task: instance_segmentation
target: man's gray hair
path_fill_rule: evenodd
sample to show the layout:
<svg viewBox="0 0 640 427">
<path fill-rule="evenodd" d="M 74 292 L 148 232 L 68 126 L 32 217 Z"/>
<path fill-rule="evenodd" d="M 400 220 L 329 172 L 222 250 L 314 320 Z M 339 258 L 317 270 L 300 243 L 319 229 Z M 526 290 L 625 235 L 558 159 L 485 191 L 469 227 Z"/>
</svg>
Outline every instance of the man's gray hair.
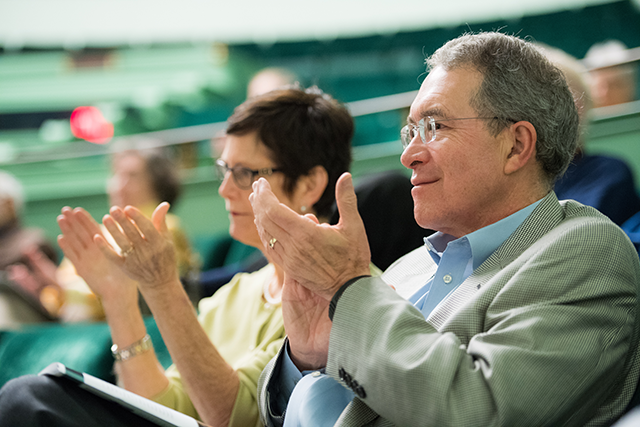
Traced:
<svg viewBox="0 0 640 427">
<path fill-rule="evenodd" d="M 20 212 L 24 205 L 24 194 L 22 185 L 13 175 L 5 171 L 0 170 L 0 200 L 13 200 L 16 212 Z"/>
<path fill-rule="evenodd" d="M 516 37 L 494 32 L 466 34 L 448 42 L 427 59 L 428 71 L 440 67 L 446 70 L 461 68 L 475 69 L 484 76 L 480 88 L 471 101 L 471 105 L 479 115 L 499 118 L 490 122 L 490 130 L 496 135 L 512 121 L 528 121 L 535 127 L 537 134 L 536 157 L 546 177 L 549 189 L 566 170 L 576 150 L 579 120 L 575 104 L 562 72 L 548 61 L 533 44 Z"/>
</svg>

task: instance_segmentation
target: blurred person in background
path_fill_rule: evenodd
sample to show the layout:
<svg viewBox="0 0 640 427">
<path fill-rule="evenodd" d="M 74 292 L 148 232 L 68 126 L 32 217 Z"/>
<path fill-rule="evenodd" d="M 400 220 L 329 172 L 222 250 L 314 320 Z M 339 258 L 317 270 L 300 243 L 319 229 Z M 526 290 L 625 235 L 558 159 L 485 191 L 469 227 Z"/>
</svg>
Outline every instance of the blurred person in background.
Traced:
<svg viewBox="0 0 640 427">
<path fill-rule="evenodd" d="M 594 107 L 605 107 L 627 103 L 635 100 L 638 75 L 638 66 L 636 62 L 630 62 L 626 45 L 617 40 L 609 40 L 604 42 L 594 44 L 585 55 L 584 62 L 589 70 L 591 91 L 593 97 Z"/>
<path fill-rule="evenodd" d="M 122 250 L 109 246 L 100 233 L 100 228 L 84 210 L 65 208 L 59 222 L 64 235 L 59 240 L 61 247 L 102 300 L 116 349 L 114 353 L 119 383 L 127 389 L 216 426 L 260 426 L 256 399 L 258 378 L 264 366 L 276 353 L 284 338 L 281 298 L 284 277 L 279 265 L 272 263 L 253 273 L 242 273 L 212 296 L 201 300 L 197 317 L 182 287 L 175 266 L 175 246 L 168 236 L 165 220 L 168 204 L 162 203 L 156 208 L 150 222 L 139 209 L 114 207 L 102 222 Z M 322 222 L 330 216 L 337 178 L 349 168 L 354 124 L 347 109 L 319 90 L 290 88 L 251 98 L 237 108 L 228 121 L 226 146 L 216 165 L 223 178 L 219 193 L 225 200 L 231 222 L 229 230 L 232 238 L 263 250 L 249 199 L 252 183 L 260 177 L 268 179 L 279 200 L 300 215 L 312 214 Z M 9 382 L 0 392 L 0 425 L 24 426 L 51 425 L 148 425 L 134 415 L 126 422 L 120 413 L 107 410 L 104 401 L 83 390 L 67 387 L 65 382 L 45 377 L 23 377 Z M 175 365 L 163 372 L 149 343 L 143 320 L 136 303 L 136 282 L 152 311 Z M 144 348 L 129 356 L 126 352 L 133 348 Z M 371 273 L 380 273 L 375 267 L 370 266 Z"/>
<path fill-rule="evenodd" d="M 247 87 L 247 98 L 258 96 L 276 89 L 295 84 L 299 79 L 294 73 L 284 68 L 278 67 L 269 67 L 261 70 L 252 76 Z"/>
<path fill-rule="evenodd" d="M 573 199 L 581 203 L 594 207 L 606 215 L 619 226 L 640 210 L 640 198 L 636 189 L 632 170 L 624 160 L 608 156 L 588 154 L 585 150 L 585 143 L 592 101 L 589 87 L 585 79 L 587 75 L 587 70 L 577 59 L 562 51 L 548 46 L 541 46 L 543 52 L 551 62 L 559 68 L 564 74 L 575 101 L 580 121 L 577 151 L 563 176 L 556 181 L 554 189 L 559 200 Z"/>
<path fill-rule="evenodd" d="M 25 198 L 22 184 L 11 174 L 5 171 L 0 171 L 0 268 L 2 283 L 0 287 L 0 328 L 5 329 L 17 327 L 25 323 L 31 323 L 50 319 L 46 305 L 59 294 L 59 287 L 48 279 L 48 275 L 39 269 L 42 259 L 55 270 L 58 257 L 55 249 L 42 230 L 23 226 L 21 217 L 24 210 Z"/>
<path fill-rule="evenodd" d="M 22 185 L 12 174 L 0 170 L 0 269 L 4 270 L 8 266 L 15 263 L 23 263 L 28 262 L 25 255 L 30 249 L 35 248 L 41 250 L 52 262 L 56 262 L 57 258 L 56 250 L 40 229 L 23 227 L 21 216 L 24 210 L 25 198 Z"/>
</svg>

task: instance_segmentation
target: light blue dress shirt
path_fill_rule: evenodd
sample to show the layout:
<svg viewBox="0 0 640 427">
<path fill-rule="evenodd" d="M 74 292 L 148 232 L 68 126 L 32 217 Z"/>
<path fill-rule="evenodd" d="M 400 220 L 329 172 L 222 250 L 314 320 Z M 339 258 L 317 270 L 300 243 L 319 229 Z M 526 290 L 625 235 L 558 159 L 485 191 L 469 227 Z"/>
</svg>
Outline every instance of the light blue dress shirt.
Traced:
<svg viewBox="0 0 640 427">
<path fill-rule="evenodd" d="M 474 272 L 524 221 L 541 201 L 537 201 L 521 210 L 497 222 L 457 239 L 452 236 L 438 232 L 426 238 L 425 243 L 430 255 L 438 266 L 434 275 L 426 280 L 426 284 L 409 297 L 409 301 L 422 312 L 426 319 L 436 306 L 450 294 Z M 338 418 L 355 394 L 322 371 L 305 371 L 301 373 L 292 362 L 287 348 L 283 358 L 280 379 L 280 394 L 278 398 L 279 409 L 287 408 L 284 427 L 305 427 L 334 425 Z"/>
</svg>

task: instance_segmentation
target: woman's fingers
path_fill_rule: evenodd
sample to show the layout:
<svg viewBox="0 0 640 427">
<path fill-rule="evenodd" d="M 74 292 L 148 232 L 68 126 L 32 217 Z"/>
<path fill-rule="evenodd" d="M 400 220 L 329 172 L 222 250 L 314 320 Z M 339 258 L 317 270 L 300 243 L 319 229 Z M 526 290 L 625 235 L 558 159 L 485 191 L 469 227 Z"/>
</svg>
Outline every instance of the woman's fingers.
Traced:
<svg viewBox="0 0 640 427">
<path fill-rule="evenodd" d="M 79 221 L 79 216 L 75 214 L 75 210 L 67 209 L 63 209 L 63 215 L 68 225 L 68 231 L 69 235 L 78 241 L 78 244 L 81 244 L 83 248 L 87 248 L 93 244 L 92 240 L 93 234 L 86 230 L 81 221 Z"/>
<path fill-rule="evenodd" d="M 92 244 L 93 242 L 93 237 L 96 234 L 101 234 L 102 232 L 98 223 L 94 220 L 92 216 L 82 208 L 78 207 L 73 210 L 73 217 L 82 228 L 84 232 L 84 237 L 88 237 Z"/>
<path fill-rule="evenodd" d="M 156 229 L 153 222 L 146 217 L 137 209 L 131 206 L 127 206 L 124 211 L 125 214 L 129 220 L 139 231 L 145 240 L 154 246 L 162 242 L 162 238 L 161 231 Z M 161 203 L 154 212 L 156 219 L 155 221 L 164 222 L 164 218 L 168 209 L 168 203 L 165 207 Z"/>
<path fill-rule="evenodd" d="M 110 215 L 105 215 L 103 218 L 103 224 L 104 226 L 112 237 L 118 247 L 124 252 L 131 248 L 133 245 L 129 238 L 125 235 L 120 227 L 118 222 Z M 94 241 L 99 247 L 104 252 L 102 245 L 98 243 L 98 235 L 94 236 Z M 101 237 L 100 241 L 102 241 L 105 245 L 109 246 L 105 239 Z"/>
<path fill-rule="evenodd" d="M 152 215 L 152 222 L 156 230 L 162 235 L 166 236 L 168 232 L 168 228 L 166 222 L 166 216 L 170 207 L 169 202 L 163 202 L 157 206 Z"/>
<path fill-rule="evenodd" d="M 73 226 L 73 221 L 69 216 L 70 209 L 63 209 L 62 214 L 57 217 L 57 222 L 62 233 L 58 238 L 59 243 L 63 251 L 67 257 L 75 259 L 82 254 L 85 246 Z"/>
<path fill-rule="evenodd" d="M 122 265 L 125 261 L 124 257 L 120 256 L 113 248 L 105 239 L 102 235 L 98 234 L 94 236 L 94 241 L 98 248 L 103 254 L 106 258 L 118 265 Z"/>
<path fill-rule="evenodd" d="M 295 212 L 280 202 L 272 191 L 268 182 L 263 178 L 261 178 L 253 184 L 253 192 L 249 197 L 251 203 L 254 211 L 255 222 L 265 247 L 270 247 L 268 244 L 272 238 L 276 238 L 279 242 L 286 243 L 290 240 L 292 234 L 297 236 L 298 228 L 300 224 L 300 215 Z"/>
<path fill-rule="evenodd" d="M 115 206 L 110 209 L 110 215 L 118 225 L 123 234 L 128 240 L 134 246 L 143 242 L 144 238 L 139 229 L 129 216 L 119 207 Z M 120 246 L 124 251 L 130 246 L 126 246 L 126 241 L 124 246 Z M 119 246 L 121 244 L 116 240 Z M 126 207 L 129 208 L 134 209 L 136 208 Z"/>
<path fill-rule="evenodd" d="M 68 207 L 64 207 L 57 219 L 58 224 L 63 234 L 63 241 L 67 251 L 72 250 L 79 256 L 94 248 L 93 237 L 96 233 L 102 233 L 99 227 L 88 213 L 81 208 L 72 209 Z"/>
</svg>

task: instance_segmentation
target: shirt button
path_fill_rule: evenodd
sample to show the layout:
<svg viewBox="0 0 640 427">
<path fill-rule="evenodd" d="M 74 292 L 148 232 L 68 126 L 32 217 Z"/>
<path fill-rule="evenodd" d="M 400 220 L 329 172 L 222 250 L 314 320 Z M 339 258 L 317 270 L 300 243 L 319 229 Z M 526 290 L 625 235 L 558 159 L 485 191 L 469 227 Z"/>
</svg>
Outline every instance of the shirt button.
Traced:
<svg viewBox="0 0 640 427">
<path fill-rule="evenodd" d="M 452 280 L 452 276 L 448 274 L 443 277 L 443 280 L 445 284 L 449 284 Z"/>
</svg>

